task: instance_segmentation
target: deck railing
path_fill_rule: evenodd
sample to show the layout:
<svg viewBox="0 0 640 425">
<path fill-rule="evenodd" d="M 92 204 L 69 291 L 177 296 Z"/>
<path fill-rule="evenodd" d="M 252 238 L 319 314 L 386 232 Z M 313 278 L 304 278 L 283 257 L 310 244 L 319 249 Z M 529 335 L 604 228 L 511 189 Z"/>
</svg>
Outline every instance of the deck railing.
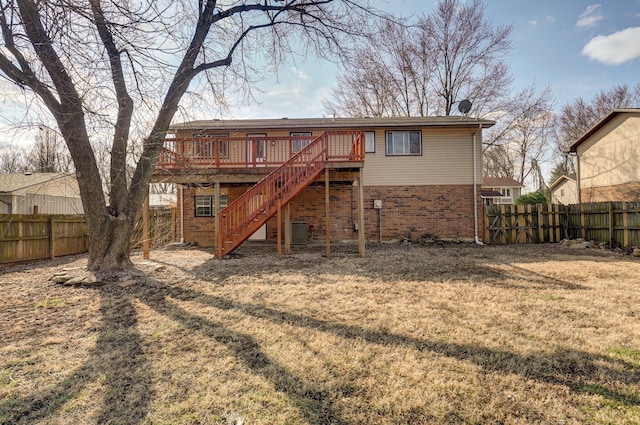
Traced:
<svg viewBox="0 0 640 425">
<path fill-rule="evenodd" d="M 214 137 L 201 136 L 186 138 L 167 138 L 157 162 L 157 169 L 170 169 L 193 168 L 199 169 L 214 168 L 244 168 L 277 167 L 283 164 L 311 142 L 316 137 L 308 136 L 268 137 L 264 136 L 238 137 Z M 328 136 L 327 151 L 327 160 L 334 161 L 360 161 L 364 159 L 364 141 L 359 138 L 356 146 L 355 142 L 357 131 L 336 131 L 324 133 Z"/>
</svg>

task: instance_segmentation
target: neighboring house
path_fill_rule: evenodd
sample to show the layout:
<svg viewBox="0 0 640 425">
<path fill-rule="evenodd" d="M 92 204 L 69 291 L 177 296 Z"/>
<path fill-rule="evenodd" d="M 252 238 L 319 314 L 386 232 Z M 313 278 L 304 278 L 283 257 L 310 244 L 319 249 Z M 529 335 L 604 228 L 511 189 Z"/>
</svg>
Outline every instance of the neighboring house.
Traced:
<svg viewBox="0 0 640 425">
<path fill-rule="evenodd" d="M 482 129 L 492 126 L 495 122 L 462 117 L 411 118 L 214 120 L 189 122 L 172 126 L 173 137 L 168 137 L 154 173 L 153 181 L 179 184 L 178 208 L 182 225 L 181 240 L 218 248 L 218 256 L 229 253 L 246 238 L 276 240 L 281 232 L 295 244 L 315 239 L 340 240 L 377 241 L 428 236 L 473 240 L 481 230 L 482 214 L 480 187 L 482 180 Z M 278 228 L 278 209 L 286 223 Z"/>
<path fill-rule="evenodd" d="M 177 203 L 177 195 L 174 193 L 163 194 L 159 194 L 151 193 L 149 196 L 149 207 L 152 209 L 171 209 L 176 207 Z"/>
<path fill-rule="evenodd" d="M 578 202 L 587 203 L 591 202 L 620 201 L 639 202 L 640 196 L 640 109 L 614 109 L 601 120 L 586 132 L 570 146 L 569 151 L 576 154 L 577 160 L 577 172 Z"/>
<path fill-rule="evenodd" d="M 24 174 L 0 174 L 0 213 L 5 214 L 83 214 L 83 209 L 76 178 L 72 175 L 60 173 L 26 173 Z"/>
<path fill-rule="evenodd" d="M 578 204 L 578 199 L 576 175 L 572 174 L 573 175 L 563 175 L 561 176 L 549 186 L 551 201 L 554 204 L 565 204 L 563 205 Z"/>
<path fill-rule="evenodd" d="M 484 177 L 482 187 L 481 194 L 485 205 L 494 205 L 513 204 L 516 199 L 520 196 L 523 185 L 512 178 L 500 177 Z"/>
</svg>

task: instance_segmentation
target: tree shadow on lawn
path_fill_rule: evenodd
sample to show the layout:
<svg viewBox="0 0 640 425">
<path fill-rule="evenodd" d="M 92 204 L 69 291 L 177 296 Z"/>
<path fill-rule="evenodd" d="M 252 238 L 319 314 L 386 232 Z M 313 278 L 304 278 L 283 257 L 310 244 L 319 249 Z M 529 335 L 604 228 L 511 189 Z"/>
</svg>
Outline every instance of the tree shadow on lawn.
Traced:
<svg viewBox="0 0 640 425">
<path fill-rule="evenodd" d="M 138 424 L 146 417 L 151 396 L 152 375 L 142 348 L 142 339 L 137 330 L 137 316 L 134 305 L 125 292 L 113 284 L 95 289 L 101 296 L 100 312 L 102 317 L 102 322 L 95 348 L 89 353 L 87 361 L 57 384 L 41 390 L 37 390 L 25 397 L 11 397 L 0 402 L 0 421 L 9 424 L 29 424 L 49 417 L 60 411 L 66 403 L 79 396 L 88 384 L 102 380 L 106 391 L 101 409 L 97 412 L 96 423 L 117 423 Z"/>
<path fill-rule="evenodd" d="M 507 374 L 515 374 L 538 382 L 565 386 L 576 394 L 599 395 L 615 403 L 630 406 L 640 406 L 640 397 L 631 390 L 627 392 L 618 390 L 619 385 L 636 385 L 640 383 L 640 367 L 633 363 L 603 355 L 594 354 L 574 349 L 559 349 L 553 352 L 538 352 L 525 355 L 493 348 L 434 340 L 425 340 L 408 336 L 372 330 L 357 326 L 327 321 L 275 309 L 256 304 L 244 303 L 173 286 L 164 286 L 163 296 L 169 296 L 179 300 L 197 302 L 223 310 L 234 310 L 259 319 L 266 319 L 278 324 L 284 324 L 326 332 L 347 339 L 363 340 L 369 343 L 398 347 L 412 348 L 419 351 L 436 353 L 475 364 L 486 371 Z M 256 351 L 255 341 L 247 339 L 249 353 Z M 243 348 L 234 346 L 239 353 L 243 352 Z"/>
<path fill-rule="evenodd" d="M 142 348 L 144 342 L 137 329 L 137 314 L 132 300 L 138 299 L 160 314 L 166 316 L 228 348 L 248 369 L 270 381 L 276 390 L 286 395 L 298 408 L 309 423 L 346 423 L 334 401 L 344 396 L 339 389 L 314 387 L 268 357 L 254 338 L 179 307 L 168 298 L 198 303 L 223 310 L 234 310 L 251 317 L 332 334 L 346 339 L 363 340 L 371 344 L 410 348 L 420 351 L 436 353 L 475 364 L 486 371 L 504 374 L 514 374 L 539 382 L 565 386 L 576 394 L 599 395 L 619 405 L 640 406 L 640 399 L 632 390 L 626 391 L 619 388 L 640 383 L 640 368 L 635 364 L 605 356 L 569 349 L 523 355 L 499 349 L 434 340 L 427 340 L 345 324 L 323 320 L 271 308 L 258 304 L 244 303 L 153 280 L 149 279 L 126 290 L 110 284 L 100 288 L 102 323 L 96 345 L 86 362 L 58 384 L 22 397 L 13 397 L 0 402 L 0 418 L 6 423 L 27 424 L 49 417 L 63 409 L 67 402 L 77 398 L 90 383 L 102 381 L 107 390 L 95 423 L 119 423 L 136 424 L 142 422 L 148 414 L 150 402 L 153 396 L 153 374 Z"/>
<path fill-rule="evenodd" d="M 335 408 L 333 400 L 343 396 L 327 389 L 315 388 L 290 372 L 263 353 L 257 341 L 250 336 L 227 328 L 221 324 L 188 312 L 166 298 L 180 293 L 183 299 L 192 299 L 187 294 L 193 295 L 195 300 L 205 295 L 189 291 L 175 290 L 175 287 L 163 287 L 167 290 L 152 294 L 148 292 L 141 294 L 140 300 L 160 314 L 170 318 L 180 323 L 185 327 L 201 334 L 223 345 L 251 371 L 271 382 L 276 390 L 283 393 L 298 407 L 308 423 L 313 424 L 347 424 Z"/>
<path fill-rule="evenodd" d="M 157 261 L 168 266 L 175 267 L 199 279 L 205 280 L 220 286 L 229 285 L 228 279 L 232 277 L 253 277 L 268 275 L 284 276 L 305 274 L 314 279 L 320 275 L 340 273 L 340 265 L 332 267 L 334 261 L 342 262 L 345 257 L 350 257 L 351 266 L 347 273 L 379 281 L 389 282 L 398 281 L 423 281 L 434 282 L 467 281 L 477 284 L 512 289 L 550 289 L 585 290 L 589 287 L 568 280 L 529 270 L 513 263 L 521 263 L 523 258 L 517 257 L 511 263 L 479 252 L 483 248 L 467 248 L 471 254 L 476 253 L 480 255 L 457 255 L 453 261 L 448 257 L 446 248 L 416 247 L 411 250 L 423 249 L 425 254 L 423 261 L 417 261 L 413 257 L 405 261 L 382 261 L 378 258 L 368 257 L 361 258 L 358 254 L 336 256 L 329 259 L 320 255 L 300 257 L 293 255 L 278 259 L 274 257 L 265 259 L 258 267 L 253 263 L 248 266 L 243 266 L 243 259 L 225 259 L 221 262 L 215 258 L 208 259 L 203 263 L 190 268 L 176 266 L 169 261 Z M 279 280 L 275 279 L 273 284 L 279 284 Z M 532 264 L 531 258 L 525 261 Z"/>
</svg>

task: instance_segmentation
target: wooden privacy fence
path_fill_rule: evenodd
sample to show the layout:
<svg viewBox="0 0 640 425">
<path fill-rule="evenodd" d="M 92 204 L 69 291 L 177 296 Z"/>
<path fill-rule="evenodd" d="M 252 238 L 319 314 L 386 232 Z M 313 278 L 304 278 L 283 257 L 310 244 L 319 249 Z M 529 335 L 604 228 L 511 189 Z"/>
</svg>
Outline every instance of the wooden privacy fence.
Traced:
<svg viewBox="0 0 640 425">
<path fill-rule="evenodd" d="M 88 248 L 88 241 L 85 217 L 81 215 L 66 216 L 62 215 L 13 215 L 0 216 L 0 263 L 4 263 L 49 258 L 86 252 Z"/>
<path fill-rule="evenodd" d="M 624 202 L 604 202 L 596 203 L 565 205 L 497 205 L 485 206 L 485 243 L 492 244 L 535 243 L 558 242 L 564 239 L 582 238 L 608 244 L 612 247 L 623 247 L 640 246 L 640 203 Z"/>
<path fill-rule="evenodd" d="M 88 250 L 89 243 L 87 233 L 87 227 L 84 215 L 0 215 L 0 264 L 43 259 L 50 259 L 61 256 L 84 253 Z M 150 228 L 152 247 L 158 247 L 175 241 L 175 213 L 171 210 L 156 210 L 152 209 L 150 213 Z M 141 224 L 134 233 L 134 246 L 141 245 Z"/>
</svg>

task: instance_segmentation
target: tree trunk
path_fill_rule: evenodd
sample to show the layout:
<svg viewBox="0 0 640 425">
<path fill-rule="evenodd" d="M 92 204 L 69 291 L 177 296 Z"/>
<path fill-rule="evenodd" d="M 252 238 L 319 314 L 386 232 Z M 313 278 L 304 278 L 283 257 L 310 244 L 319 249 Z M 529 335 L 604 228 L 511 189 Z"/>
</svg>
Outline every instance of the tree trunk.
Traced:
<svg viewBox="0 0 640 425">
<path fill-rule="evenodd" d="M 133 231 L 133 223 L 123 214 L 116 216 L 111 215 L 106 212 L 100 217 L 100 223 L 91 230 L 89 236 L 90 242 L 87 269 L 98 274 L 101 278 L 106 279 L 114 278 L 117 274 L 126 270 L 132 267 L 132 263 L 129 257 L 131 236 Z"/>
</svg>

